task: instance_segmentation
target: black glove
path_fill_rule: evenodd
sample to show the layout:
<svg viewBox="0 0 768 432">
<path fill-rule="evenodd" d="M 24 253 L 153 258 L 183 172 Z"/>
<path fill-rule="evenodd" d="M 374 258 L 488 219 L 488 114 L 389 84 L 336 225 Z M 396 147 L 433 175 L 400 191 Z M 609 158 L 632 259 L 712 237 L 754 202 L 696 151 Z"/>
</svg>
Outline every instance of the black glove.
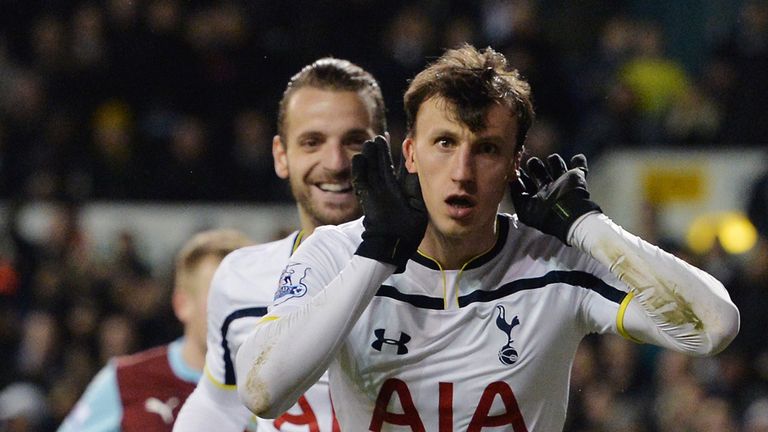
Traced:
<svg viewBox="0 0 768 432">
<path fill-rule="evenodd" d="M 568 246 L 567 235 L 572 224 L 581 216 L 591 211 L 602 211 L 598 205 L 591 201 L 587 187 L 586 176 L 588 172 L 586 158 L 582 153 L 571 158 L 571 166 L 570 170 L 558 154 L 554 153 L 547 157 L 547 167 L 539 158 L 533 157 L 527 161 L 527 172 L 520 168 L 517 182 L 510 183 L 513 204 L 520 221 L 545 233 L 555 236 Z"/>
<path fill-rule="evenodd" d="M 427 213 L 424 206 L 416 175 L 407 174 L 401 165 L 401 177 L 396 179 L 387 142 L 383 136 L 377 136 L 374 140 L 365 142 L 361 153 L 354 156 L 352 160 L 352 183 L 365 215 L 363 221 L 365 230 L 362 234 L 363 240 L 355 254 L 396 265 L 398 273 L 404 271 L 407 261 L 416 251 L 423 237 L 428 221 Z"/>
</svg>

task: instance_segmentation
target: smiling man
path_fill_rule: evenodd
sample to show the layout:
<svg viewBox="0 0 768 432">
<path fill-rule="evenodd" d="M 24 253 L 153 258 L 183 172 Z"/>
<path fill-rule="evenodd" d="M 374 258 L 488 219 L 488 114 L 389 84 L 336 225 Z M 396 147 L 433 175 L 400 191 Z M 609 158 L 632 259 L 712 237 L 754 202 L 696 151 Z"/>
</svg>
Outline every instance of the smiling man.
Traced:
<svg viewBox="0 0 768 432">
<path fill-rule="evenodd" d="M 352 188 L 350 170 L 351 156 L 361 150 L 363 142 L 369 139 L 374 130 L 371 126 L 372 116 L 378 115 L 356 91 L 337 91 L 309 85 L 295 89 L 296 84 L 290 88 L 291 94 L 284 98 L 280 108 L 280 129 L 273 141 L 273 151 L 276 173 L 281 178 L 289 180 L 292 193 L 296 201 L 302 227 L 314 227 L 322 225 L 343 223 L 360 214 L 360 207 Z M 375 130 L 382 134 L 381 124 Z"/>
<path fill-rule="evenodd" d="M 303 275 L 285 267 L 291 252 L 320 225 L 343 223 L 360 217 L 361 209 L 351 185 L 351 158 L 361 150 L 363 143 L 375 135 L 386 133 L 385 111 L 382 94 L 377 82 L 367 71 L 344 59 L 323 58 L 307 66 L 291 78 L 279 104 L 277 133 L 273 139 L 274 168 L 278 176 L 289 181 L 292 193 L 296 200 L 302 229 L 281 240 L 239 250 L 225 258 L 213 279 L 208 308 L 208 332 L 205 374 L 183 407 L 174 427 L 175 432 L 206 431 L 241 432 L 246 428 L 252 415 L 239 401 L 235 385 L 240 379 L 234 368 L 234 359 L 245 337 L 267 310 L 275 294 L 275 281 L 279 278 L 286 283 L 285 295 L 301 293 Z M 327 377 L 323 376 L 294 399 L 295 405 L 280 417 L 272 420 L 255 419 L 258 431 L 321 432 L 338 431 L 338 425 L 333 415 Z"/>
<path fill-rule="evenodd" d="M 302 276 L 299 291 L 284 282 L 269 313 L 255 328 L 236 356 L 241 398 L 253 412 L 266 417 L 278 416 L 329 366 L 331 391 L 342 431 L 561 431 L 566 415 L 570 369 L 579 343 L 588 333 L 610 333 L 694 355 L 713 355 L 726 347 L 738 330 L 739 314 L 722 285 L 711 276 L 632 235 L 608 219 L 590 198 L 586 181 L 587 165 L 582 155 L 572 158 L 570 167 L 557 155 L 528 161 L 526 171 L 520 168 L 524 139 L 534 117 L 529 87 L 498 52 L 465 46 L 448 52 L 412 80 L 404 98 L 409 130 L 402 147 L 408 174 L 395 179 L 385 138 L 366 143 L 361 154 L 353 159 L 353 182 L 365 212 L 364 220 L 318 230 L 292 256 L 287 269 Z M 496 213 L 508 184 L 512 186 L 516 215 Z M 423 193 L 423 203 L 408 181 L 416 174 Z"/>
</svg>

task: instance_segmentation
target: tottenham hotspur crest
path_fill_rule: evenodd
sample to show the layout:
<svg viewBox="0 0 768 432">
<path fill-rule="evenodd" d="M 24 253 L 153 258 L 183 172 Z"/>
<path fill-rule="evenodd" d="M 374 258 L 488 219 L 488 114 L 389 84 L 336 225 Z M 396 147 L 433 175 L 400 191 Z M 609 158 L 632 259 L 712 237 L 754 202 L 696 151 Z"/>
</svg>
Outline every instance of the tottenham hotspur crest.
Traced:
<svg viewBox="0 0 768 432">
<path fill-rule="evenodd" d="M 504 332 L 508 342 L 499 350 L 498 357 L 501 363 L 507 365 L 513 365 L 518 359 L 518 354 L 512 345 L 511 330 L 521 323 L 516 315 L 509 324 L 507 323 L 505 315 L 506 313 L 504 306 L 500 305 L 495 306 L 499 312 L 496 320 L 496 324 L 499 329 Z"/>
<path fill-rule="evenodd" d="M 310 269 L 299 263 L 290 263 L 282 272 L 280 278 L 280 284 L 275 294 L 274 301 L 276 302 L 281 299 L 283 301 L 293 297 L 303 297 L 307 292 L 307 287 L 303 282 L 307 275 Z"/>
</svg>

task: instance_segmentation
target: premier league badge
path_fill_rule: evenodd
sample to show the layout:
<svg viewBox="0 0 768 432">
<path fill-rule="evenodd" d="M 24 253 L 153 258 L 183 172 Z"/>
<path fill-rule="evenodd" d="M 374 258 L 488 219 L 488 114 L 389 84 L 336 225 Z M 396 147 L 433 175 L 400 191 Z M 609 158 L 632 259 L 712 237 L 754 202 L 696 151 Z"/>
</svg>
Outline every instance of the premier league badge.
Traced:
<svg viewBox="0 0 768 432">
<path fill-rule="evenodd" d="M 302 264 L 298 263 L 289 263 L 282 272 L 280 278 L 280 284 L 274 296 L 274 301 L 277 305 L 279 299 L 281 303 L 289 298 L 302 297 L 307 293 L 307 287 L 303 282 L 307 275 L 310 269 Z"/>
</svg>

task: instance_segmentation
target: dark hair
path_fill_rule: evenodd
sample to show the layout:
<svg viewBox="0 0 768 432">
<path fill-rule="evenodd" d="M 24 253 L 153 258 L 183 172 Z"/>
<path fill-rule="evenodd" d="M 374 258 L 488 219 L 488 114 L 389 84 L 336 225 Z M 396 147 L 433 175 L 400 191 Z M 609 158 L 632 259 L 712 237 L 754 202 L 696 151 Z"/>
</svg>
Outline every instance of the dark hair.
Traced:
<svg viewBox="0 0 768 432">
<path fill-rule="evenodd" d="M 292 95 L 300 88 L 309 87 L 326 90 L 341 91 L 353 91 L 358 93 L 363 99 L 368 107 L 373 129 L 376 134 L 384 134 L 386 130 L 385 106 L 381 90 L 378 83 L 371 74 L 355 64 L 343 59 L 327 57 L 319 59 L 305 67 L 290 79 L 279 104 L 277 125 L 278 133 L 285 143 L 284 133 L 286 110 L 287 105 Z"/>
<path fill-rule="evenodd" d="M 479 51 L 468 43 L 459 48 L 447 50 L 440 58 L 418 74 L 411 82 L 404 96 L 404 105 L 409 136 L 414 134 L 416 117 L 419 108 L 428 99 L 439 96 L 454 104 L 458 119 L 469 127 L 471 131 L 476 132 L 486 127 L 485 120 L 489 108 L 495 103 L 510 107 L 517 119 L 516 153 L 522 150 L 526 136 L 535 116 L 531 96 L 530 86 L 520 75 L 517 70 L 509 69 L 505 57 L 489 47 Z"/>
</svg>

